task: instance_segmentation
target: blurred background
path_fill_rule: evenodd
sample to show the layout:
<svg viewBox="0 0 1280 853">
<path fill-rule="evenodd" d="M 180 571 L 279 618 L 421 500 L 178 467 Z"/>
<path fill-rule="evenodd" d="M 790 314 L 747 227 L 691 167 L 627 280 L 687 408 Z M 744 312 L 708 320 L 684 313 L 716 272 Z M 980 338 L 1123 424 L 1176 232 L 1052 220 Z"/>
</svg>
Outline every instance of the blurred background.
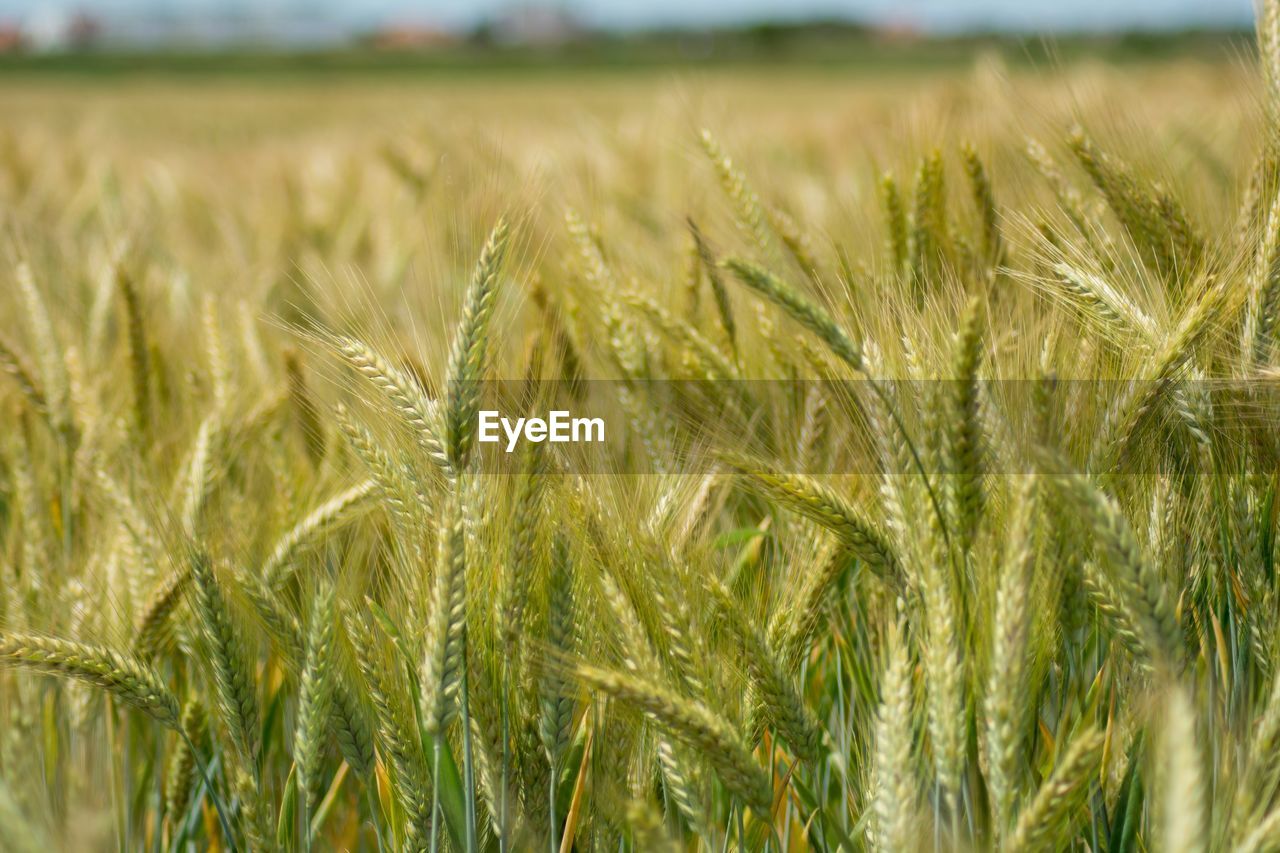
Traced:
<svg viewBox="0 0 1280 853">
<path fill-rule="evenodd" d="M 236 56 L 228 70 L 262 61 L 356 64 L 379 68 L 501 63 L 578 63 L 607 65 L 702 64 L 764 61 L 839 64 L 947 56 L 941 47 L 1010 46 L 1014 54 L 1031 55 L 1049 50 L 1040 42 L 1051 34 L 1055 51 L 1086 50 L 1112 56 L 1214 50 L 1248 31 L 1254 15 L 1252 0 L 811 0 L 440 0 L 252 0 L 0 0 L 0 61 L 7 68 L 74 68 L 86 65 L 123 70 L 119 57 L 129 54 L 153 65 L 162 57 Z"/>
</svg>

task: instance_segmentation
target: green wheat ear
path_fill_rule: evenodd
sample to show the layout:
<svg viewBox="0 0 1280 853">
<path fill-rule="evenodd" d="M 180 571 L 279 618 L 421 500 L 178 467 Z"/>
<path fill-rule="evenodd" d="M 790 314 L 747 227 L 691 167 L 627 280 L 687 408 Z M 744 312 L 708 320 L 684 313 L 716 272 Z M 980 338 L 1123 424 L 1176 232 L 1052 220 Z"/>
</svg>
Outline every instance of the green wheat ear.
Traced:
<svg viewBox="0 0 1280 853">
<path fill-rule="evenodd" d="M 757 491 L 808 518 L 837 535 L 853 555 L 864 561 L 872 569 L 888 578 L 895 578 L 899 570 L 899 561 L 894 549 L 883 532 L 879 530 L 850 503 L 818 480 L 804 475 L 784 473 L 752 458 L 726 453 L 724 459 L 747 478 L 748 484 Z"/>
<path fill-rule="evenodd" d="M 1066 499 L 1068 505 L 1078 513 L 1084 524 L 1082 533 L 1093 540 L 1107 571 L 1104 582 L 1113 588 L 1124 619 L 1133 625 L 1145 661 L 1158 668 L 1167 667 L 1179 660 L 1183 640 L 1178 618 L 1164 581 L 1140 547 L 1126 518 L 1114 499 L 1100 491 L 1081 474 L 1054 477 L 1051 482 L 1056 494 Z"/>
<path fill-rule="evenodd" d="M 573 652 L 575 624 L 574 613 L 574 574 L 571 554 L 564 538 L 558 535 L 553 541 L 548 597 L 547 643 L 552 653 L 565 658 Z M 569 743 L 574 704 L 574 698 L 569 681 L 559 667 L 547 667 L 543 674 L 540 687 L 540 735 L 551 766 L 557 769 Z"/>
<path fill-rule="evenodd" d="M 19 669 L 80 681 L 100 688 L 122 703 L 140 710 L 165 726 L 176 729 L 180 720 L 180 703 L 154 669 L 129 655 L 106 647 L 18 633 L 0 635 L 0 667 Z"/>
<path fill-rule="evenodd" d="M 256 680 L 249 662 L 240 628 L 235 624 L 221 585 L 215 574 L 209 557 L 201 552 L 191 555 L 193 577 L 195 584 L 195 609 L 206 644 L 219 715 L 244 763 L 256 772 L 261 751 L 261 738 Z"/>
<path fill-rule="evenodd" d="M 806 705 L 799 686 L 795 684 L 764 636 L 740 614 L 741 604 L 723 584 L 713 579 L 707 586 L 718 606 L 722 619 L 742 642 L 746 665 L 766 715 L 800 758 L 815 761 L 819 756 L 823 738 L 822 726 Z"/>
<path fill-rule="evenodd" d="M 423 705 L 427 732 L 440 737 L 458 712 L 457 695 L 465 662 L 466 598 L 466 520 L 462 494 L 455 494 L 449 501 L 440 525 L 438 558 L 427 638 L 426 656 L 422 668 Z"/>
<path fill-rule="evenodd" d="M 199 700 L 191 698 L 183 707 L 180 725 L 185 737 L 177 740 L 171 754 L 165 778 L 165 799 L 167 812 L 172 819 L 177 819 L 186 809 L 198 778 L 196 764 L 199 759 L 192 750 L 192 743 L 198 749 L 204 749 L 208 736 L 208 724 L 206 712 Z"/>
<path fill-rule="evenodd" d="M 709 131 L 705 129 L 700 133 L 700 141 L 706 155 L 714 167 L 725 195 L 732 203 L 740 223 L 752 238 L 758 250 L 767 253 L 772 245 L 767 216 L 757 195 L 749 185 L 743 173 L 738 169 Z"/>
<path fill-rule="evenodd" d="M 771 806 L 771 795 L 768 777 L 756 763 L 729 724 L 704 705 L 676 694 L 661 685 L 628 675 L 579 664 L 573 671 L 576 678 L 592 689 L 605 693 L 642 712 L 674 737 L 699 753 L 714 769 L 731 792 L 758 813 L 767 814 Z"/>
<path fill-rule="evenodd" d="M 1089 795 L 1101 759 L 1104 741 L 1103 735 L 1095 729 L 1085 729 L 1073 737 L 1063 756 L 1020 817 L 1008 848 L 1015 851 L 1032 851 L 1056 848 L 1074 833 L 1074 814 Z"/>
<path fill-rule="evenodd" d="M 389 658 L 378 635 L 360 616 L 346 611 L 344 620 L 367 692 L 376 714 L 378 755 L 394 772 L 393 781 L 394 793 L 405 814 L 405 844 L 420 850 L 431 833 L 430 784 L 426 760 L 403 670 L 394 657 Z"/>
<path fill-rule="evenodd" d="M 894 270 L 900 273 L 908 268 L 909 245 L 908 222 L 898 185 L 892 173 L 887 172 L 882 175 L 879 185 L 880 195 L 888 236 L 888 247 Z"/>
<path fill-rule="evenodd" d="M 480 398 L 479 382 L 485 377 L 487 367 L 486 358 L 489 345 L 489 324 L 494 308 L 500 272 L 508 244 L 509 230 L 505 222 L 499 219 L 483 248 L 471 281 L 450 357 L 448 399 L 444 417 L 447 455 L 454 472 L 461 472 L 466 466 L 474 438 L 475 418 Z"/>
<path fill-rule="evenodd" d="M 1025 476 L 1013 496 L 1013 518 L 1000 568 L 995 599 L 990 677 L 985 704 L 987 728 L 988 780 L 997 835 L 1003 837 L 1012 825 L 1016 795 L 1020 787 L 1025 713 L 1028 706 L 1025 681 L 1028 664 L 1027 646 L 1032 626 L 1031 592 L 1036 555 L 1036 519 L 1040 492 L 1036 476 Z"/>
<path fill-rule="evenodd" d="M 1124 165 L 1101 150 L 1082 128 L 1077 126 L 1069 135 L 1068 144 L 1079 161 L 1152 268 L 1166 276 L 1173 277 L 1196 269 L 1203 251 L 1202 239 L 1195 232 L 1180 204 L 1164 187 L 1145 185 Z"/>
<path fill-rule="evenodd" d="M 951 250 L 951 238 L 946 208 L 945 168 L 941 150 L 935 148 L 920 161 L 916 174 L 908 244 L 909 250 L 908 266 L 912 275 L 912 281 L 918 302 L 922 302 L 927 290 L 940 264 Z"/>
<path fill-rule="evenodd" d="M 985 439 L 980 402 L 978 372 L 981 364 L 983 340 L 978 302 L 971 301 L 965 312 L 956 338 L 952 366 L 953 376 L 948 385 L 947 447 L 949 455 L 952 505 L 960 547 L 967 552 L 971 549 L 985 505 Z"/>
<path fill-rule="evenodd" d="M 294 752 L 298 784 L 304 796 L 308 814 L 313 814 L 322 794 L 321 762 L 324 755 L 325 738 L 334 708 L 334 697 L 337 677 L 334 671 L 334 653 L 336 613 L 335 594 L 331 584 L 323 580 L 318 582 L 311 609 L 305 661 L 300 683 L 298 718 L 296 726 Z"/>
<path fill-rule="evenodd" d="M 366 343 L 353 338 L 336 336 L 332 344 L 342 358 L 376 387 L 400 418 L 412 429 L 418 444 L 431 460 L 443 470 L 449 469 L 437 404 L 428 397 L 416 382 Z"/>
<path fill-rule="evenodd" d="M 972 143 L 966 142 L 962 147 L 964 166 L 973 204 L 979 215 L 981 256 L 986 263 L 992 267 L 998 266 L 1003 260 L 1003 248 L 999 222 L 999 214 L 989 174 L 986 166 Z"/>
<path fill-rule="evenodd" d="M 173 612 L 177 609 L 192 581 L 192 574 L 189 568 L 181 568 L 174 572 L 158 586 L 147 604 L 139 621 L 133 645 L 135 653 L 143 660 L 148 660 L 158 652 L 161 641 L 168 631 Z"/>
<path fill-rule="evenodd" d="M 827 312 L 807 299 L 791 285 L 756 264 L 736 258 L 730 258 L 724 262 L 724 266 L 731 271 L 747 286 L 781 307 L 798 322 L 827 344 L 834 354 L 855 370 L 863 370 L 863 362 L 861 348 L 830 316 Z"/>
</svg>

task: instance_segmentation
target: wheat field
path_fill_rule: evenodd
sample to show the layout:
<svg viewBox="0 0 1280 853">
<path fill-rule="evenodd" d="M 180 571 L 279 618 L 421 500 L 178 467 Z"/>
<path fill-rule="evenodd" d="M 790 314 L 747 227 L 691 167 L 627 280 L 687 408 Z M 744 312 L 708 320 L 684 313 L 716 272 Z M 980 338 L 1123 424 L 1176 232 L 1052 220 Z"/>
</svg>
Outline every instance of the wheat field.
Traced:
<svg viewBox="0 0 1280 853">
<path fill-rule="evenodd" d="M 1280 851 L 1280 609 L 1275 562 L 1280 350 L 1280 12 L 1269 10 L 1254 51 L 1207 61 L 1014 69 L 989 55 L 956 72 L 854 77 L 808 72 L 323 84 L 13 82 L 0 89 L 0 577 L 0 849 L 9 850 L 695 851 L 747 850 Z M 522 441 L 510 454 L 479 441 L 478 413 L 494 405 L 513 415 L 592 409 L 609 424 L 601 449 Z"/>
</svg>

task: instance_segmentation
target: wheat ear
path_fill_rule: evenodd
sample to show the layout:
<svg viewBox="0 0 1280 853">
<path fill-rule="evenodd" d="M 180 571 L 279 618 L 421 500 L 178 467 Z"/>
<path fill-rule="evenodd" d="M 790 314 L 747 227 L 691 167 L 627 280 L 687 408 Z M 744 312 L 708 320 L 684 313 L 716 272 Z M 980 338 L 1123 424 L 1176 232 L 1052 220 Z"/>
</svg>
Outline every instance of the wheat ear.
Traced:
<svg viewBox="0 0 1280 853">
<path fill-rule="evenodd" d="M 726 455 L 726 461 L 745 476 L 754 489 L 812 520 L 836 534 L 849 550 L 873 570 L 887 578 L 895 578 L 898 574 L 898 558 L 885 536 L 868 521 L 847 501 L 820 482 L 807 476 L 777 471 L 756 460 L 745 457 Z"/>
<path fill-rule="evenodd" d="M 30 634 L 0 634 L 0 666 L 59 676 L 99 687 L 121 702 L 144 712 L 165 726 L 177 729 L 180 721 L 180 703 L 158 673 L 148 665 L 128 654 L 103 646 L 35 636 Z"/>
<path fill-rule="evenodd" d="M 1104 564 L 1110 569 L 1108 579 L 1114 586 L 1125 609 L 1132 614 L 1146 655 L 1154 664 L 1168 664 L 1177 661 L 1182 642 L 1180 626 L 1163 579 L 1142 552 L 1127 520 L 1113 499 L 1099 490 L 1082 475 L 1068 475 L 1053 478 L 1059 494 L 1068 498 L 1084 518 Z"/>
<path fill-rule="evenodd" d="M 191 581 L 192 577 L 190 568 L 184 567 L 170 574 L 155 591 L 145 608 L 139 621 L 133 645 L 135 653 L 143 660 L 149 660 L 158 650 L 161 639 L 165 634 L 171 615 L 180 603 Z"/>
<path fill-rule="evenodd" d="M 707 275 L 708 282 L 711 288 L 721 326 L 731 348 L 736 349 L 736 322 L 728 291 L 724 284 L 713 252 L 694 220 L 690 217 L 688 224 L 701 264 Z"/>
<path fill-rule="evenodd" d="M 985 708 L 987 729 L 988 784 L 997 833 L 1002 835 L 1011 827 L 1019 778 L 1023 713 L 1027 705 L 1025 678 L 1031 615 L 1029 603 L 1033 567 L 1036 559 L 1035 520 L 1037 496 L 1035 477 L 1027 476 L 1013 498 L 1013 515 L 996 590 L 991 667 Z"/>
<path fill-rule="evenodd" d="M 218 414 L 214 413 L 203 420 L 195 438 L 184 472 L 182 506 L 180 519 L 184 533 L 190 537 L 197 533 L 206 502 L 215 482 L 217 471 L 212 462 Z"/>
<path fill-rule="evenodd" d="M 1067 261 L 1060 261 L 1052 265 L 1053 281 L 1062 291 L 1066 301 L 1073 304 L 1086 316 L 1109 331 L 1130 337 L 1136 335 L 1142 342 L 1153 342 L 1158 336 L 1158 325 L 1146 312 L 1103 276 Z"/>
<path fill-rule="evenodd" d="M 682 697 L 659 685 L 643 679 L 579 663 L 573 670 L 576 677 L 585 684 L 641 711 L 674 737 L 700 753 L 716 771 L 728 790 L 761 815 L 768 815 L 771 807 L 771 791 L 767 775 L 756 763 L 729 724 L 701 703 Z"/>
<path fill-rule="evenodd" d="M 191 745 L 199 748 L 206 742 L 208 734 L 206 711 L 198 699 L 190 699 L 183 707 L 180 725 L 185 737 L 178 739 L 171 754 L 165 778 L 165 795 L 166 809 L 171 821 L 177 821 L 186 809 L 197 777 L 197 757 Z"/>
<path fill-rule="evenodd" d="M 292 349 L 285 352 L 284 359 L 288 397 L 298 428 L 304 438 L 304 446 L 313 465 L 318 465 L 323 458 L 326 445 L 324 425 L 320 415 L 319 407 L 311 391 L 298 353 Z"/>
<path fill-rule="evenodd" d="M 322 793 L 321 763 L 323 759 L 325 738 L 333 711 L 336 675 L 334 671 L 335 594 L 332 586 L 326 579 L 318 582 L 311 610 L 305 662 L 301 677 L 294 749 L 298 785 L 305 798 L 308 815 L 313 815 Z"/>
<path fill-rule="evenodd" d="M 739 221 L 752 237 L 759 251 L 768 252 L 771 244 L 766 215 L 758 197 L 748 184 L 742 172 L 736 168 L 731 160 L 708 130 L 703 129 L 699 137 L 704 151 L 716 170 L 722 190 L 732 203 Z"/>
<path fill-rule="evenodd" d="M 151 357 L 139 294 L 132 279 L 122 265 L 117 271 L 117 284 L 125 311 L 132 383 L 133 384 L 135 425 L 139 433 L 145 434 L 150 424 L 151 392 Z"/>
<path fill-rule="evenodd" d="M 50 412 L 47 398 L 38 380 L 36 379 L 34 369 L 13 343 L 3 336 L 0 336 L 0 372 L 9 374 L 27 400 L 33 411 L 44 416 Z"/>
<path fill-rule="evenodd" d="M 449 470 L 449 464 L 441 432 L 438 405 L 427 397 L 417 383 L 364 342 L 350 337 L 336 336 L 333 343 L 340 355 L 383 394 L 393 409 L 411 429 L 418 444 L 431 460 L 443 470 Z"/>
<path fill-rule="evenodd" d="M 239 587 L 262 621 L 277 649 L 282 663 L 288 672 L 296 675 L 305 664 L 308 654 L 308 647 L 302 628 L 294 615 L 281 605 L 278 596 L 269 590 L 261 580 L 247 573 L 240 573 L 237 578 Z M 374 758 L 373 739 L 364 707 L 343 679 L 335 679 L 329 723 L 343 757 L 358 776 L 366 779 L 373 768 Z"/>
<path fill-rule="evenodd" d="M 983 510 L 985 500 L 983 483 L 985 460 L 982 414 L 980 410 L 978 373 L 982 352 L 982 337 L 978 316 L 979 304 L 973 300 L 966 310 L 956 340 L 953 364 L 953 379 L 948 384 L 947 446 L 952 480 L 950 493 L 954 510 L 955 525 L 960 547 L 966 552 L 971 548 Z"/>
<path fill-rule="evenodd" d="M 440 737 L 458 711 L 456 699 L 464 664 L 464 650 L 466 619 L 466 518 L 462 504 L 465 500 L 464 489 L 460 488 L 449 499 L 440 527 L 438 555 L 425 658 L 422 667 L 422 703 L 427 731 Z"/>
<path fill-rule="evenodd" d="M 918 303 L 922 300 L 925 285 L 941 257 L 948 249 L 950 241 L 946 210 L 945 169 L 941 151 L 935 148 L 923 156 L 916 171 L 909 236 L 909 266 Z"/>
<path fill-rule="evenodd" d="M 354 614 L 347 613 L 345 623 L 356 653 L 356 658 L 376 713 L 379 752 L 393 771 L 393 788 L 406 813 L 406 832 L 405 847 L 412 850 L 425 849 L 425 843 L 431 831 L 430 785 L 417 724 L 401 667 L 393 662 L 390 666 L 379 654 L 380 645 L 374 633 L 365 622 Z"/>
<path fill-rule="evenodd" d="M 543 495 L 545 480 L 546 459 L 542 444 L 531 444 L 529 449 L 524 470 L 519 479 L 507 572 L 503 576 L 501 607 L 504 646 L 509 656 L 513 654 L 522 636 L 524 617 L 536 566 L 535 548 L 544 516 Z"/>
<path fill-rule="evenodd" d="M 849 553 L 842 549 L 836 549 L 818 563 L 808 574 L 796 600 L 792 605 L 781 611 L 770 626 L 769 641 L 774 648 L 778 649 L 782 664 L 788 667 L 798 667 L 817 637 L 825 614 L 828 600 L 842 578 L 847 575 L 853 562 Z"/>
<path fill-rule="evenodd" d="M 967 141 L 962 147 L 963 162 L 973 204 L 979 215 L 981 227 L 981 250 L 984 261 L 993 266 L 1000 263 L 1003 253 L 999 224 L 999 214 L 989 174 L 974 145 Z"/>
<path fill-rule="evenodd" d="M 1209 813 L 1206 798 L 1194 707 L 1185 687 L 1177 685 L 1170 688 L 1162 711 L 1163 727 L 1160 738 L 1161 780 L 1161 849 L 1173 853 L 1191 853 L 1210 849 L 1207 833 Z"/>
<path fill-rule="evenodd" d="M 879 193 L 887 228 L 889 254 L 894 270 L 899 273 L 906 269 L 908 261 L 908 224 L 905 210 L 897 183 L 893 175 L 886 171 L 881 177 L 879 183 Z"/>
<path fill-rule="evenodd" d="M 677 752 L 677 748 L 668 739 L 659 737 L 656 746 L 656 753 L 661 770 L 663 784 L 680 813 L 696 832 L 704 832 L 706 825 L 705 809 L 702 803 L 701 780 L 697 778 L 696 768 Z"/>
<path fill-rule="evenodd" d="M 46 303 L 35 284 L 30 266 L 25 262 L 20 262 L 15 272 L 15 280 L 18 292 L 22 299 L 35 348 L 46 404 L 55 428 L 61 431 L 70 428 L 71 420 L 69 408 L 70 402 L 69 378 L 58 344 Z"/>
<path fill-rule="evenodd" d="M 1069 837 L 1075 825 L 1075 812 L 1088 796 L 1101 759 L 1104 740 L 1103 735 L 1091 727 L 1076 734 L 1059 762 L 1020 817 L 1008 848 L 1014 853 L 1058 849 Z"/>
<path fill-rule="evenodd" d="M 1086 210 L 1085 202 L 1079 190 L 1069 182 L 1042 144 L 1034 139 L 1027 139 L 1025 150 L 1027 157 L 1040 174 L 1049 184 L 1057 200 L 1059 206 L 1080 234 L 1088 239 L 1092 236 L 1093 230 L 1089 224 L 1090 218 Z"/>
<path fill-rule="evenodd" d="M 377 485 L 374 480 L 365 480 L 333 497 L 310 512 L 279 539 L 259 571 L 264 583 L 268 589 L 278 589 L 287 579 L 292 568 L 292 559 L 300 549 L 324 531 L 339 523 L 376 491 Z"/>
<path fill-rule="evenodd" d="M 466 467 L 474 438 L 475 421 L 480 399 L 479 383 L 485 376 L 490 320 L 493 312 L 500 272 L 508 243 L 509 231 L 505 222 L 499 219 L 483 248 L 468 290 L 461 320 L 453 342 L 449 363 L 448 398 L 445 414 L 446 451 L 453 471 L 458 474 Z"/>
<path fill-rule="evenodd" d="M 335 417 L 349 444 L 369 471 L 390 514 L 404 536 L 412 538 L 419 534 L 419 519 L 427 500 L 419 489 L 413 473 L 406 464 L 393 458 L 367 429 L 353 420 L 349 411 L 340 404 L 335 409 Z"/>
<path fill-rule="evenodd" d="M 207 554 L 197 553 L 192 556 L 192 573 L 196 588 L 195 607 L 206 642 L 220 714 L 245 764 L 256 772 L 260 749 L 259 709 L 254 679 L 243 645 L 238 627 L 234 625 L 230 611 Z"/>
<path fill-rule="evenodd" d="M 862 352 L 860 347 L 830 316 L 827 312 L 807 299 L 792 286 L 756 264 L 737 258 L 730 258 L 723 262 L 725 267 L 731 271 L 746 285 L 782 308 L 798 322 L 827 344 L 835 354 L 851 367 L 860 372 L 863 368 Z"/>
<path fill-rule="evenodd" d="M 574 648 L 575 623 L 574 616 L 574 577 L 572 560 L 566 540 L 558 534 L 553 541 L 548 601 L 547 643 L 551 652 L 563 658 L 571 654 Z M 571 684 L 560 667 L 544 667 L 540 687 L 540 713 L 539 728 L 542 744 L 552 768 L 557 768 L 569 742 L 574 704 L 574 700 Z"/>
<path fill-rule="evenodd" d="M 1242 336 L 1242 350 L 1249 363 L 1267 363 L 1275 343 L 1277 315 L 1280 311 L 1280 192 L 1277 193 L 1267 215 L 1261 241 L 1248 281 L 1248 298 Z"/>
<path fill-rule="evenodd" d="M 904 853 L 916 849 L 917 834 L 914 828 L 918 817 L 917 794 L 912 770 L 913 710 L 911 666 L 901 628 L 896 622 L 891 626 L 887 640 L 887 665 L 881 680 L 879 705 L 875 725 L 875 763 L 876 783 L 874 799 L 876 842 L 880 849 Z"/>
<path fill-rule="evenodd" d="M 1265 706 L 1254 722 L 1252 734 L 1249 740 L 1247 758 L 1243 780 L 1237 789 L 1232 810 L 1232 822 L 1234 834 L 1238 836 L 1251 821 L 1256 822 L 1262 809 L 1273 797 L 1280 775 L 1270 757 L 1280 748 L 1280 673 L 1272 676 L 1271 689 Z"/>
<path fill-rule="evenodd" d="M 822 726 L 805 704 L 799 688 L 786 673 L 781 662 L 760 632 L 751 625 L 741 611 L 741 605 L 726 586 L 716 578 L 711 578 L 706 586 L 718 606 L 722 620 L 739 639 L 742 645 L 747 668 L 751 675 L 754 690 L 767 716 L 799 757 L 806 760 L 817 759 L 822 742 Z"/>
</svg>

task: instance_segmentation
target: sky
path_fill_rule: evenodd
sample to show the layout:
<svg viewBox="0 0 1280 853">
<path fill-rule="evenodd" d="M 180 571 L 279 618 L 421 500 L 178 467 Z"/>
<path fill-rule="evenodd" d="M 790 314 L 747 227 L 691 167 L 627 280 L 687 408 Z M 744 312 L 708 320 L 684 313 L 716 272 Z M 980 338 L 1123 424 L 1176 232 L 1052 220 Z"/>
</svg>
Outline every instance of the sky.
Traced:
<svg viewBox="0 0 1280 853">
<path fill-rule="evenodd" d="M 1253 0 L 559 0 L 555 2 L 592 24 L 619 29 L 673 24 L 692 26 L 820 16 L 906 23 L 937 30 L 984 28 L 1047 30 L 1141 28 L 1175 28 L 1200 25 L 1241 25 L 1253 20 Z M 21 19 L 53 6 L 86 11 L 104 16 L 165 13 L 202 15 L 233 9 L 256 16 L 297 19 L 318 18 L 355 25 L 393 20 L 465 28 L 521 1 L 507 0 L 205 0 L 0 0 L 0 19 Z"/>
</svg>

